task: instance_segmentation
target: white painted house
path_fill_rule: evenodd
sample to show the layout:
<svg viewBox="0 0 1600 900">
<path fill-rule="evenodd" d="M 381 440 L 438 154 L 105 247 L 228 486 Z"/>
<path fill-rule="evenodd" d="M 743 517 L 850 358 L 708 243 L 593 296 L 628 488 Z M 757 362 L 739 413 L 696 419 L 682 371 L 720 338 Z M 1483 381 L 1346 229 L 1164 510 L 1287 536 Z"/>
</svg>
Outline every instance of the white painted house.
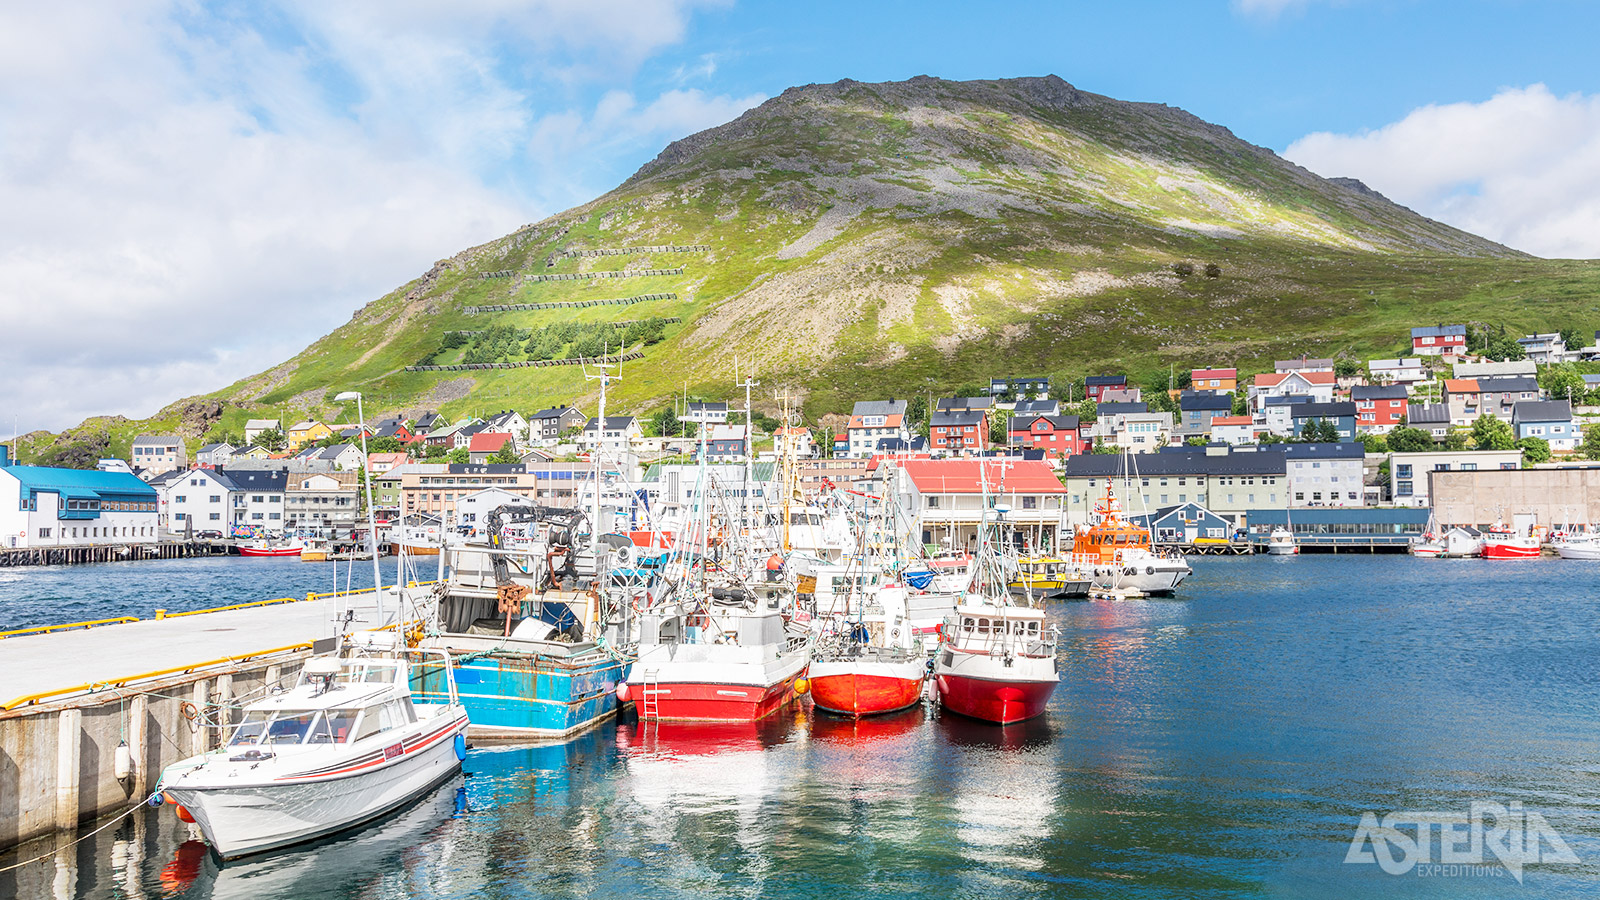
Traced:
<svg viewBox="0 0 1600 900">
<path fill-rule="evenodd" d="M 169 531 L 175 533 L 216 531 L 226 535 L 231 528 L 236 499 L 240 489 L 227 474 L 215 469 L 196 468 L 168 481 L 162 488 L 164 517 L 163 525 Z"/>
</svg>

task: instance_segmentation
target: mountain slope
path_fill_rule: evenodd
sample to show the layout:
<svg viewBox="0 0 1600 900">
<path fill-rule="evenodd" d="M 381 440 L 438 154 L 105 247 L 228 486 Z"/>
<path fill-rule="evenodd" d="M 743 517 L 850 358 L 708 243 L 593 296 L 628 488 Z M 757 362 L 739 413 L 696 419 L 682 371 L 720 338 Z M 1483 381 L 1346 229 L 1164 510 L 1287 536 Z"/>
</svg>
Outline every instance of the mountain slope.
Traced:
<svg viewBox="0 0 1600 900">
<path fill-rule="evenodd" d="M 855 397 L 941 391 L 1007 374 L 1081 374 L 1210 363 L 1250 365 L 1301 352 L 1399 353 L 1409 325 L 1471 319 L 1525 328 L 1593 327 L 1600 274 L 1591 263 L 1538 260 L 1416 214 L 1351 179 L 1323 179 L 1181 110 L 1084 93 L 1053 77 L 955 83 L 926 77 L 885 84 L 840 83 L 793 88 L 725 125 L 676 141 L 612 193 L 438 263 L 421 277 L 361 309 L 349 322 L 281 366 L 207 396 L 225 402 L 224 425 L 274 409 L 284 418 L 338 414 L 327 398 L 350 387 L 367 392 L 369 412 L 438 408 L 450 415 L 549 405 L 590 395 L 579 366 L 463 371 L 406 371 L 412 363 L 572 355 L 587 334 L 611 346 L 629 330 L 583 332 L 580 327 L 657 317 L 661 342 L 639 347 L 644 361 L 625 365 L 617 402 L 639 412 L 682 392 L 728 397 L 737 370 L 803 401 L 810 415 L 844 411 Z M 645 296 L 637 303 L 481 312 L 484 305 L 575 303 Z M 446 347 L 448 332 L 493 330 L 493 347 Z M 643 247 L 672 249 L 594 256 L 574 251 Z M 181 404 L 163 411 L 156 423 L 176 421 Z"/>
</svg>

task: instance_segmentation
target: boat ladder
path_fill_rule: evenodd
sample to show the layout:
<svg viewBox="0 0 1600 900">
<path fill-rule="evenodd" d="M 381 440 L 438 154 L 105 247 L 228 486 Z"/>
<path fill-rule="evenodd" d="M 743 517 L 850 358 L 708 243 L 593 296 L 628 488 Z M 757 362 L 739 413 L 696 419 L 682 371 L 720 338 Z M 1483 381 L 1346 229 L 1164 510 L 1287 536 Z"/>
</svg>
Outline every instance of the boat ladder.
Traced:
<svg viewBox="0 0 1600 900">
<path fill-rule="evenodd" d="M 643 674 L 641 686 L 641 699 L 640 706 L 641 716 L 647 720 L 659 718 L 659 674 L 657 669 L 647 669 Z"/>
</svg>

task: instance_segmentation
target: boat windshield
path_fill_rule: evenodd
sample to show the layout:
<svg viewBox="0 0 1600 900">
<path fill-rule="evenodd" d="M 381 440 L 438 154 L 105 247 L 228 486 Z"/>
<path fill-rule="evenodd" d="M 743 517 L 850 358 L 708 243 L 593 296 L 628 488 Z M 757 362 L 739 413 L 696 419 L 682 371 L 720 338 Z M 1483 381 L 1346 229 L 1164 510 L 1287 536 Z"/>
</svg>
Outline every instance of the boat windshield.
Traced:
<svg viewBox="0 0 1600 900">
<path fill-rule="evenodd" d="M 237 727 L 228 746 L 250 746 L 343 743 L 349 740 L 360 709 L 331 709 L 324 711 L 250 711 Z"/>
</svg>

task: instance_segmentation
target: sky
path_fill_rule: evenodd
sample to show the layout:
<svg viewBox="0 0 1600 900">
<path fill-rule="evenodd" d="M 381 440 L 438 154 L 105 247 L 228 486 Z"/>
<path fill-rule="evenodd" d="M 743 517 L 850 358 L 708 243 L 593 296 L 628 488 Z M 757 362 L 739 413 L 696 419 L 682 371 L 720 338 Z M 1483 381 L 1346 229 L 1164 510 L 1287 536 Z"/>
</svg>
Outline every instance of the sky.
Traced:
<svg viewBox="0 0 1600 900">
<path fill-rule="evenodd" d="M 615 186 L 674 139 L 723 122 L 794 84 L 897 80 L 920 74 L 956 79 L 1056 74 L 1080 88 L 1116 98 L 1176 105 L 1326 176 L 1353 176 L 1420 212 L 1540 256 L 1600 258 L 1600 68 L 1593 61 L 1600 6 L 1587 0 L 1129 0 L 1125 2 L 754 2 L 746 0 L 284 0 L 274 3 L 189 0 L 84 0 L 70 4 L 0 3 L 0 431 L 64 428 L 99 413 L 143 417 L 184 396 L 212 391 L 284 360 L 439 259 L 590 199 Z"/>
</svg>

